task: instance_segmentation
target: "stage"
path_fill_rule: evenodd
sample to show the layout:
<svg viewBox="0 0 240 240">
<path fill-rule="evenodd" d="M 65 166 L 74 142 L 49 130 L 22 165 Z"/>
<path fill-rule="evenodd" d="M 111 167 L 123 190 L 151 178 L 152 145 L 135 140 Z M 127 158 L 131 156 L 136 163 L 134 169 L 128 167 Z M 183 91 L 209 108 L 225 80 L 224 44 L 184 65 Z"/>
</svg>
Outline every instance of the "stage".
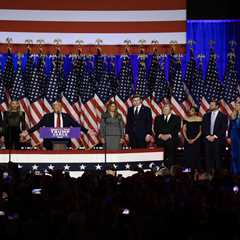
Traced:
<svg viewBox="0 0 240 240">
<path fill-rule="evenodd" d="M 163 149 L 155 148 L 153 149 L 123 150 L 119 151 L 107 151 L 105 155 L 105 150 L 54 150 L 50 151 L 38 150 L 0 150 L 0 164 L 6 165 L 10 161 L 17 164 L 19 169 L 32 170 L 46 171 L 59 169 L 65 171 L 69 171 L 73 175 L 77 175 L 81 174 L 85 171 L 110 169 L 125 175 L 130 172 L 134 173 L 137 169 L 150 170 L 153 166 L 157 167 L 160 166 L 164 156 Z"/>
</svg>

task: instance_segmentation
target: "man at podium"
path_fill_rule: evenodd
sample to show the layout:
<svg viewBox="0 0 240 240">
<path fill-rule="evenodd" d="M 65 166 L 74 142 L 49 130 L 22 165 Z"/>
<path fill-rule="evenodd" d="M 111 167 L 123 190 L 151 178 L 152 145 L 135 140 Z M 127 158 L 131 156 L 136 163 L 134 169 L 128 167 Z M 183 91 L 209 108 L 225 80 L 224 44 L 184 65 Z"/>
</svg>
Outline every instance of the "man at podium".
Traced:
<svg viewBox="0 0 240 240">
<path fill-rule="evenodd" d="M 41 120 L 34 126 L 28 130 L 22 131 L 21 136 L 25 138 L 29 136 L 29 134 L 30 134 L 42 127 L 52 127 L 56 128 L 75 127 L 79 127 L 83 133 L 91 135 L 94 135 L 94 131 L 89 129 L 89 130 L 83 127 L 70 116 L 67 114 L 62 112 L 62 106 L 61 102 L 55 101 L 52 106 L 53 107 L 53 111 L 54 112 L 45 114 Z M 44 148 L 51 150 L 53 149 L 53 142 L 64 142 L 68 143 L 65 145 L 69 145 L 71 141 L 70 139 L 44 139 L 43 144 Z"/>
</svg>

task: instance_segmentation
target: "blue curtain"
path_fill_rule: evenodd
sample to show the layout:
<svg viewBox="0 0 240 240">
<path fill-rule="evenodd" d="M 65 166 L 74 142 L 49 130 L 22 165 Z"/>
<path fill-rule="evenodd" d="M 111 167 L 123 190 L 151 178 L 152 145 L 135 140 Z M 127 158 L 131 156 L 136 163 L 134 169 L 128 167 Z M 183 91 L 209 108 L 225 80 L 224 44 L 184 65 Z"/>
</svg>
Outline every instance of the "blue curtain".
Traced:
<svg viewBox="0 0 240 240">
<path fill-rule="evenodd" d="M 209 55 L 209 40 L 215 41 L 215 45 L 214 49 L 218 57 L 217 60 L 217 65 L 221 81 L 223 79 L 225 66 L 226 66 L 227 54 L 229 50 L 229 46 L 228 42 L 232 40 L 237 42 L 236 52 L 237 58 L 237 69 L 239 70 L 240 66 L 239 59 L 239 53 L 240 47 L 239 49 L 240 37 L 240 20 L 187 20 L 187 40 L 192 40 L 196 41 L 195 50 L 195 56 L 201 53 L 205 55 L 206 57 L 204 61 L 204 73 L 206 70 L 206 65 L 208 61 Z"/>
</svg>

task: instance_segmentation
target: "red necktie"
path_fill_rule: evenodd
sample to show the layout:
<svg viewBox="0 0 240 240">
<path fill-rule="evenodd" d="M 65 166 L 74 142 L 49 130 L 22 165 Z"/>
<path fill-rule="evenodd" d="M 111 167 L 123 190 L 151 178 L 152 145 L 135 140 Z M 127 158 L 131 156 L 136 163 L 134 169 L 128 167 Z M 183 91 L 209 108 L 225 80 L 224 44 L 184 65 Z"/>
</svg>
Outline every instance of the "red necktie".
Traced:
<svg viewBox="0 0 240 240">
<path fill-rule="evenodd" d="M 57 113 L 57 123 L 56 127 L 58 128 L 62 127 L 61 126 L 60 113 Z"/>
</svg>

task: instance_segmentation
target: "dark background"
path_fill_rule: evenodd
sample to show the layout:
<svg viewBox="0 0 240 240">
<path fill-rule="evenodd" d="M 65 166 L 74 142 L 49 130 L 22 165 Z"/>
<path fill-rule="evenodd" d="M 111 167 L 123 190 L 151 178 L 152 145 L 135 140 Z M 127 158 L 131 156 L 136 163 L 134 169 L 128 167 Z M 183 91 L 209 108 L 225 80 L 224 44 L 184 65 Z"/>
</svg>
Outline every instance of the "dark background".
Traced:
<svg viewBox="0 0 240 240">
<path fill-rule="evenodd" d="M 187 0 L 187 18 L 190 19 L 240 19 L 240 8 L 236 5 L 240 5 L 240 2 L 237 0 Z"/>
</svg>

